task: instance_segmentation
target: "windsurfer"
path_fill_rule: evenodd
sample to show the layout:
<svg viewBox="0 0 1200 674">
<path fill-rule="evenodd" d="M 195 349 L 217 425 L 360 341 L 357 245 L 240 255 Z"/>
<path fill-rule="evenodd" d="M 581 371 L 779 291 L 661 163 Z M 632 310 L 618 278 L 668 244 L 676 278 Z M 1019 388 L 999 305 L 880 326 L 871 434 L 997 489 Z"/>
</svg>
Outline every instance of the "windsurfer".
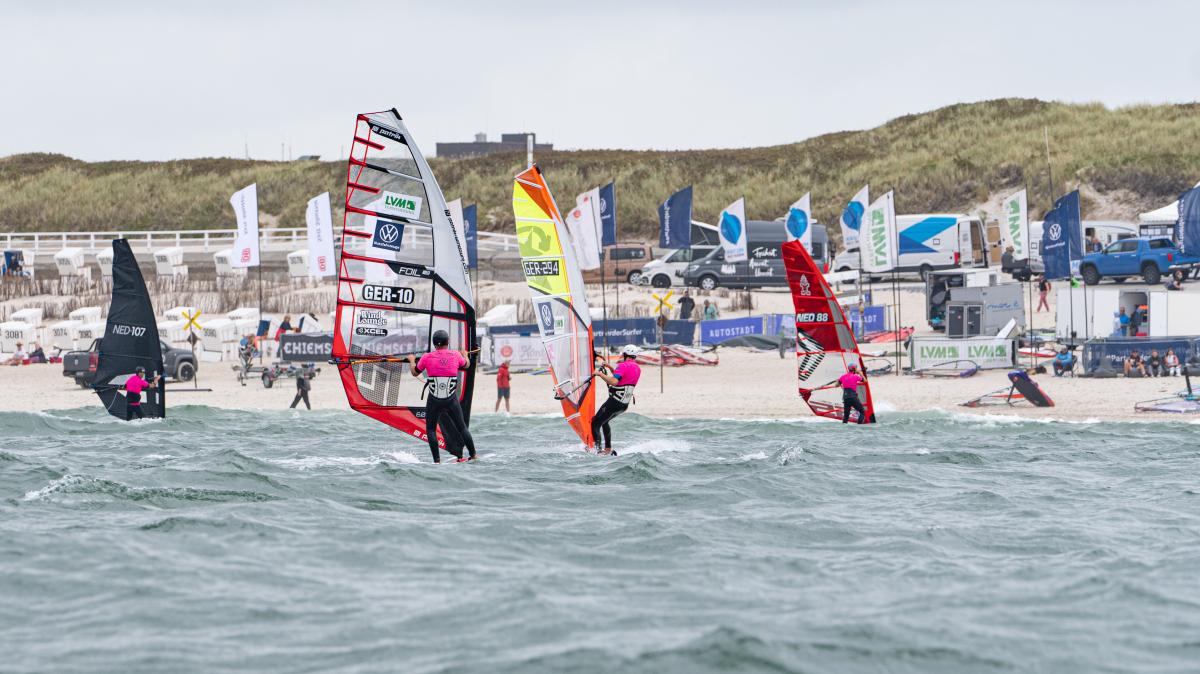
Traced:
<svg viewBox="0 0 1200 674">
<path fill-rule="evenodd" d="M 125 383 L 126 393 L 126 421 L 132 420 L 135 416 L 139 419 L 144 419 L 144 415 L 141 409 L 141 395 L 144 390 L 152 388 L 160 381 L 157 373 L 151 381 L 147 381 L 144 377 L 146 372 L 144 367 L 137 367 L 135 373 Z"/>
<path fill-rule="evenodd" d="M 419 361 L 412 355 L 407 356 L 413 377 L 425 373 L 427 398 L 425 424 L 426 435 L 434 463 L 440 463 L 440 454 L 437 433 L 440 419 L 444 414 L 449 424 L 463 441 L 469 452 L 469 458 L 463 458 L 461 449 L 452 447 L 451 443 L 446 443 L 447 450 L 456 457 L 457 463 L 476 459 L 476 451 L 472 437 L 467 427 L 458 395 L 459 371 L 469 369 L 469 360 L 465 352 L 449 350 L 449 334 L 441 329 L 433 333 L 431 341 L 435 349 L 421 357 Z"/>
<path fill-rule="evenodd" d="M 629 405 L 633 400 L 634 389 L 640 378 L 641 369 L 635 360 L 641 351 L 637 346 L 630 344 L 622 349 L 620 362 L 610 371 L 605 363 L 599 363 L 595 375 L 609 386 L 609 396 L 593 418 L 591 426 L 592 436 L 597 443 L 598 453 L 616 455 L 612 448 L 610 421 L 627 410 Z M 603 449 L 599 447 L 601 435 L 603 431 Z"/>
<path fill-rule="evenodd" d="M 857 411 L 859 424 L 867 424 L 867 416 L 865 408 L 858 395 L 857 389 L 865 380 L 858 372 L 857 364 L 849 364 L 847 372 L 837 379 L 843 391 L 843 424 L 848 423 L 852 409 Z"/>
</svg>

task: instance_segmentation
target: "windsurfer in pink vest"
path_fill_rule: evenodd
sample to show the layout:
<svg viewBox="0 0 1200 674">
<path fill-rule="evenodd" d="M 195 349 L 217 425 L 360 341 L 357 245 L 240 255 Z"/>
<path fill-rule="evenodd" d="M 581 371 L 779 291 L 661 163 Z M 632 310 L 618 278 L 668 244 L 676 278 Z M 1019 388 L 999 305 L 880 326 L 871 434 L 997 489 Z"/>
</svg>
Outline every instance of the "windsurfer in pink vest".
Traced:
<svg viewBox="0 0 1200 674">
<path fill-rule="evenodd" d="M 641 369 L 636 360 L 641 350 L 636 346 L 631 344 L 622 348 L 621 361 L 609 372 L 606 364 L 601 363 L 595 375 L 609 385 L 609 396 L 594 416 L 591 425 L 592 437 L 597 444 L 598 454 L 616 455 L 612 448 L 610 421 L 627 410 L 633 399 L 634 388 L 640 379 Z M 601 432 L 603 433 L 603 449 L 600 448 Z"/>
<path fill-rule="evenodd" d="M 447 437 L 446 448 L 460 462 L 477 459 L 472 436 L 467 427 L 458 394 L 459 372 L 469 368 L 469 360 L 465 352 L 449 350 L 449 334 L 443 330 L 436 330 L 431 337 L 434 350 L 425 354 L 417 361 L 413 355 L 408 356 L 411 372 L 415 378 L 424 372 L 427 397 L 425 411 L 426 435 L 434 463 L 441 463 L 437 435 L 438 426 L 443 415 L 469 451 L 469 458 L 463 458 L 461 448 L 455 448 Z"/>
<path fill-rule="evenodd" d="M 849 364 L 847 372 L 837 379 L 843 391 L 843 424 L 848 423 L 852 409 L 858 411 L 858 424 L 865 424 L 868 420 L 865 408 L 858 395 L 858 387 L 866 381 L 858 372 L 858 367 L 854 364 Z"/>
<path fill-rule="evenodd" d="M 134 418 L 143 419 L 144 415 L 141 408 L 141 393 L 147 389 L 152 388 L 159 382 L 159 378 L 156 374 L 152 381 L 148 381 L 144 378 L 146 372 L 144 367 L 137 367 L 134 375 L 130 376 L 125 382 L 126 396 L 126 422 Z"/>
</svg>

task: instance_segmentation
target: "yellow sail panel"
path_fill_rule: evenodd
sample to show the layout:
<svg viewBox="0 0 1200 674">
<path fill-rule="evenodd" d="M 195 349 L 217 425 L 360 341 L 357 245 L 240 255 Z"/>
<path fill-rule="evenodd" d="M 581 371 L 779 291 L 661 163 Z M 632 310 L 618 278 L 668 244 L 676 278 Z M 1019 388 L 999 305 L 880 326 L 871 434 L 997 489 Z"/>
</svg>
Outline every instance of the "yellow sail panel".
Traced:
<svg viewBox="0 0 1200 674">
<path fill-rule="evenodd" d="M 566 230 L 540 170 L 535 166 L 515 177 L 513 189 L 513 206 L 522 264 L 555 388 L 554 395 L 562 404 L 565 418 L 588 448 L 593 445 L 590 424 L 595 410 L 595 388 L 592 384 L 594 361 L 591 324 L 584 287 Z"/>
</svg>

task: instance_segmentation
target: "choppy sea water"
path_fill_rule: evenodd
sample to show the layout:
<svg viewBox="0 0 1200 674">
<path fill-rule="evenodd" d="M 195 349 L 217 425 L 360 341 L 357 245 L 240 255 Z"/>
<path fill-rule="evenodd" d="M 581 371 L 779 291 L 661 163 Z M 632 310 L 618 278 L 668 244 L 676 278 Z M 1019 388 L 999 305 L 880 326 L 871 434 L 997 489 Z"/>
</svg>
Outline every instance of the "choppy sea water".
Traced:
<svg viewBox="0 0 1200 674">
<path fill-rule="evenodd" d="M 168 420 L 123 424 L 92 408 L 50 413 L 0 413 L 0 671 L 111 672 L 1125 672 L 1180 672 L 1200 670 L 1200 426 L 1177 423 L 1045 423 L 941 413 L 891 414 L 875 429 L 816 422 L 655 420 L 628 414 L 615 422 L 619 458 L 603 459 L 577 452 L 561 419 L 479 416 L 473 425 L 483 461 L 475 465 L 431 465 L 424 447 L 352 412 L 246 412 L 178 407 Z"/>
</svg>

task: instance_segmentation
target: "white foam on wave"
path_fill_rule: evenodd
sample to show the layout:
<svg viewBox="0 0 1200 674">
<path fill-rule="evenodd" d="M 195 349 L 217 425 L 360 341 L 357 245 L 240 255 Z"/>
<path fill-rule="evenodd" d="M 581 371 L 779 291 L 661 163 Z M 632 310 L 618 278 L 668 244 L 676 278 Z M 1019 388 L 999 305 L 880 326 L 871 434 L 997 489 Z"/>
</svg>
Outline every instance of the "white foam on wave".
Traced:
<svg viewBox="0 0 1200 674">
<path fill-rule="evenodd" d="M 686 440 L 666 438 L 646 440 L 626 447 L 618 447 L 617 450 L 620 455 L 629 454 L 655 454 L 677 452 L 691 452 L 692 444 Z"/>
<path fill-rule="evenodd" d="M 881 400 L 873 400 L 874 406 L 876 412 L 883 412 L 888 413 L 893 412 L 897 412 L 898 410 L 895 405 L 887 401 Z"/>
<path fill-rule="evenodd" d="M 767 455 L 763 450 L 754 452 L 743 454 L 738 457 L 738 460 L 744 461 L 765 460 L 769 457 Z"/>
<path fill-rule="evenodd" d="M 351 468 L 372 466 L 385 462 L 412 464 L 420 463 L 419 459 L 412 453 L 400 450 L 362 457 L 338 456 L 310 456 L 287 459 L 274 459 L 269 461 L 277 465 L 303 470 L 328 467 Z"/>
<path fill-rule="evenodd" d="M 39 489 L 25 493 L 23 497 L 23 501 L 32 501 L 41 500 L 70 487 L 84 483 L 88 478 L 78 475 L 72 474 L 68 474 L 52 481 L 45 486 Z"/>
</svg>

